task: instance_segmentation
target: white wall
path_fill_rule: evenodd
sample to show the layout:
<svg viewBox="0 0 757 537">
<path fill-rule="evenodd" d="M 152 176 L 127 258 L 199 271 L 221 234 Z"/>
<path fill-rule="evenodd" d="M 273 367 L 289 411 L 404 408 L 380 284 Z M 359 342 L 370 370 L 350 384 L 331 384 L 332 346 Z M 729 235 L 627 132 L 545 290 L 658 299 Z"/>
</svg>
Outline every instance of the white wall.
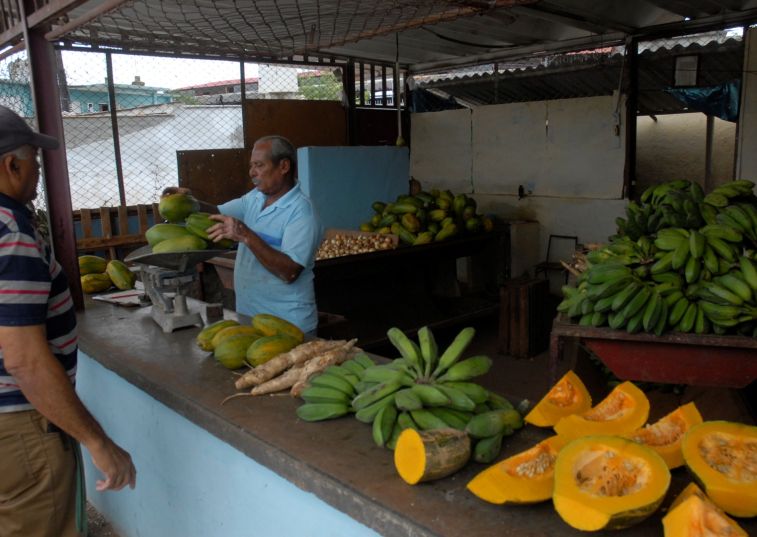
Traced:
<svg viewBox="0 0 757 537">
<path fill-rule="evenodd" d="M 706 143 L 706 115 L 701 113 L 681 114 L 656 116 L 656 121 L 648 116 L 638 116 L 637 155 L 637 191 L 641 192 L 650 184 L 679 179 L 694 180 L 704 187 Z M 712 155 L 712 177 L 708 188 L 731 180 L 733 175 L 736 124 L 719 119 L 714 117 L 714 125 Z"/>
<path fill-rule="evenodd" d="M 507 220 L 537 220 L 540 224 L 540 238 L 524 256 L 544 260 L 549 234 L 577 235 L 580 243 L 603 242 L 615 231 L 614 219 L 623 214 L 626 202 L 621 199 L 625 153 L 624 128 L 616 136 L 614 111 L 616 103 L 614 96 L 486 106 L 477 109 L 414 114 L 412 120 L 411 174 L 422 183 L 423 189 L 448 188 L 455 192 L 473 193 L 481 212 L 494 214 Z M 519 201 L 517 196 L 519 184 L 531 193 Z"/>
<path fill-rule="evenodd" d="M 742 93 L 742 99 L 740 112 L 738 157 L 736 179 L 742 179 L 757 180 L 757 130 L 757 28 L 751 28 L 745 37 L 745 54 Z"/>
</svg>

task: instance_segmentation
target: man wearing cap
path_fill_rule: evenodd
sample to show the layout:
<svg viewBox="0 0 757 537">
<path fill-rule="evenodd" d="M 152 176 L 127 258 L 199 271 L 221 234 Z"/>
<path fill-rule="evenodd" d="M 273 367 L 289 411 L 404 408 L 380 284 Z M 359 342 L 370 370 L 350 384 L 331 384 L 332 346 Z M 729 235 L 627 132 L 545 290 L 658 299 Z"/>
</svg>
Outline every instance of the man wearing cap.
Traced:
<svg viewBox="0 0 757 537">
<path fill-rule="evenodd" d="M 137 474 L 129 455 L 108 437 L 77 396 L 74 387 L 77 358 L 76 318 L 66 278 L 59 264 L 32 225 L 32 215 L 26 206 L 36 195 L 39 178 L 38 149 L 57 149 L 59 144 L 55 138 L 34 132 L 22 118 L 7 108 L 0 106 L 0 477 L 0 536 L 5 537 L 74 537 L 80 535 L 83 524 L 76 521 L 76 481 L 78 442 L 86 447 L 96 468 L 105 476 L 97 481 L 96 490 L 118 490 L 127 485 L 134 487 Z"/>
</svg>

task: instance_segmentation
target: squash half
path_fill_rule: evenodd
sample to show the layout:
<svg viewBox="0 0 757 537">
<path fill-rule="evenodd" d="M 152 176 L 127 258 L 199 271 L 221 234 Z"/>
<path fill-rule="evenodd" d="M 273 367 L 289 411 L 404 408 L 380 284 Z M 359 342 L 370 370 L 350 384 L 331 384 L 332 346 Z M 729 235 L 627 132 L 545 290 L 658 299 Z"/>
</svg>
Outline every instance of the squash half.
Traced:
<svg viewBox="0 0 757 537">
<path fill-rule="evenodd" d="M 617 386 L 596 406 L 581 414 L 572 414 L 561 419 L 554 427 L 557 433 L 569 440 L 588 435 L 623 435 L 631 432 L 639 428 L 646 423 L 649 413 L 650 404 L 645 394 L 631 382 L 626 381 Z"/>
<path fill-rule="evenodd" d="M 729 517 L 706 496 L 696 484 L 690 483 L 678 496 L 663 519 L 662 519 L 665 537 L 747 537 L 748 535 L 734 520 Z"/>
<path fill-rule="evenodd" d="M 556 511 L 564 521 L 574 528 L 585 531 L 625 528 L 641 521 L 656 511 L 663 500 L 670 484 L 670 471 L 662 458 L 654 451 L 642 445 L 618 436 L 585 436 L 569 443 L 559 452 L 555 465 L 553 500 Z"/>
<path fill-rule="evenodd" d="M 525 504 L 545 501 L 551 498 L 554 481 L 554 465 L 559 451 L 565 444 L 565 440 L 556 435 L 544 440 L 527 450 L 512 456 L 491 466 L 474 477 L 467 485 L 467 489 L 480 499 L 495 504 L 503 504 L 508 503 Z"/>
<path fill-rule="evenodd" d="M 686 466 L 711 500 L 719 507 L 731 515 L 739 517 L 757 517 L 757 427 L 725 421 L 708 421 L 692 427 L 685 435 L 682 444 L 682 452 Z"/>
<path fill-rule="evenodd" d="M 572 370 L 566 373 L 533 408 L 524 418 L 525 422 L 541 427 L 552 427 L 562 418 L 571 414 L 582 413 L 591 408 L 591 397 L 584 384 Z"/>
<path fill-rule="evenodd" d="M 687 430 L 703 421 L 702 417 L 694 403 L 691 402 L 681 406 L 656 422 L 639 429 L 628 435 L 630 439 L 653 449 L 664 459 L 670 469 L 678 468 L 684 464 L 681 448 L 682 439 Z"/>
</svg>

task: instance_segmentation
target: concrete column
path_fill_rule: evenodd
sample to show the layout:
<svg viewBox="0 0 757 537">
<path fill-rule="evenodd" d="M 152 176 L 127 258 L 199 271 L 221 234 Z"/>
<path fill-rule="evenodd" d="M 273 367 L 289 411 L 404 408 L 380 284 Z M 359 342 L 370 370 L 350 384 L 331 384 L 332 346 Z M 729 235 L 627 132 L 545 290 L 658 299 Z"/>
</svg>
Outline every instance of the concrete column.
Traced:
<svg viewBox="0 0 757 537">
<path fill-rule="evenodd" d="M 757 29 L 752 28 L 745 35 L 744 67 L 742 85 L 736 160 L 736 179 L 743 179 L 756 180 L 757 176 Z"/>
</svg>

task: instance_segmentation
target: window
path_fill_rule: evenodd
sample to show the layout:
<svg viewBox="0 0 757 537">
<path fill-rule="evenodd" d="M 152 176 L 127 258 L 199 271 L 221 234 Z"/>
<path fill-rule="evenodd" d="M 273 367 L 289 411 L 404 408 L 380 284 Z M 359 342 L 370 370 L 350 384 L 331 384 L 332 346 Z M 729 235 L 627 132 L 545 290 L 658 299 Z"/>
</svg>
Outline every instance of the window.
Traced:
<svg viewBox="0 0 757 537">
<path fill-rule="evenodd" d="M 109 110 L 109 104 L 107 103 L 100 103 L 99 106 L 99 111 L 104 112 L 110 111 Z"/>
</svg>

